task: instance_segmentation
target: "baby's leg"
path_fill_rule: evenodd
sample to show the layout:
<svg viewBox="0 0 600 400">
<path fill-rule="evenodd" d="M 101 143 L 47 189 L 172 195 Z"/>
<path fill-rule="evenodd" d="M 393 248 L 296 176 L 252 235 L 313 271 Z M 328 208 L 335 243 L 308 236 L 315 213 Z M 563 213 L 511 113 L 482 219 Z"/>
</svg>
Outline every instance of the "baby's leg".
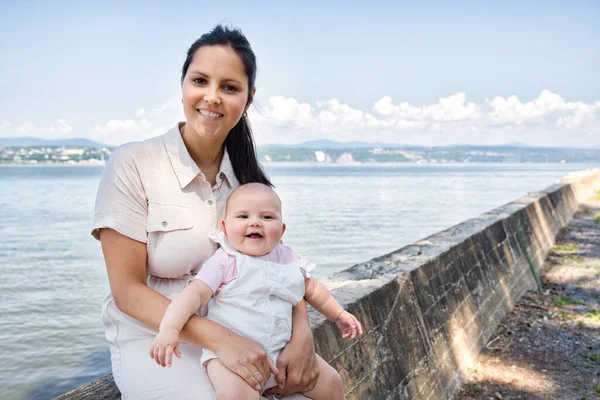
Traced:
<svg viewBox="0 0 600 400">
<path fill-rule="evenodd" d="M 342 379 L 336 370 L 327 363 L 319 356 L 317 355 L 320 373 L 316 384 L 314 388 L 301 394 L 314 400 L 345 400 L 344 391 Z"/>
<path fill-rule="evenodd" d="M 217 400 L 259 400 L 261 395 L 244 380 L 239 376 L 227 368 L 217 359 L 210 359 L 206 366 L 209 378 L 212 383 L 215 390 Z"/>
</svg>

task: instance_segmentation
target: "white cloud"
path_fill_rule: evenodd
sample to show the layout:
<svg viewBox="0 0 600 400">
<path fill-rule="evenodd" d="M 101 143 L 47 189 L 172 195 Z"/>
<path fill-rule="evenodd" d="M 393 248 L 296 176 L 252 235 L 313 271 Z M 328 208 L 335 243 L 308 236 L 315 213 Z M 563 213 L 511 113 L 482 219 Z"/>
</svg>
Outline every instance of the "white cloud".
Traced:
<svg viewBox="0 0 600 400">
<path fill-rule="evenodd" d="M 13 124 L 9 121 L 5 120 L 1 120 L 0 123 L 0 132 L 7 131 L 12 125 Z"/>
<path fill-rule="evenodd" d="M 36 125 L 35 125 L 31 123 L 25 123 L 23 124 L 22 124 L 16 128 L 16 132 L 21 134 L 28 133 L 32 132 L 36 130 Z"/>
<path fill-rule="evenodd" d="M 49 132 L 52 133 L 66 134 L 71 133 L 73 129 L 64 119 L 60 118 L 58 118 L 55 124 L 51 125 L 48 129 Z"/>
<path fill-rule="evenodd" d="M 132 141 L 138 141 L 162 134 L 174 126 L 177 121 L 183 120 L 183 113 L 181 105 L 181 99 L 178 97 L 174 97 L 148 112 L 142 108 L 137 110 L 132 118 L 122 120 L 112 119 L 102 124 L 94 126 L 92 134 L 92 138 L 97 141 L 111 145 L 117 145 Z"/>
<path fill-rule="evenodd" d="M 497 97 L 479 104 L 467 101 L 466 93 L 460 92 L 440 99 L 435 103 L 416 107 L 406 102 L 394 103 L 390 96 L 385 96 L 373 104 L 372 112 L 358 109 L 334 99 L 316 102 L 314 106 L 294 99 L 280 96 L 272 97 L 261 114 L 251 114 L 258 143 L 286 143 L 321 138 L 339 140 L 388 141 L 421 144 L 445 144 L 460 143 L 495 144 L 511 142 L 521 142 L 543 145 L 600 145 L 600 100 L 590 104 L 579 102 L 568 102 L 557 94 L 544 89 L 539 96 L 523 103 L 517 96 Z"/>
</svg>

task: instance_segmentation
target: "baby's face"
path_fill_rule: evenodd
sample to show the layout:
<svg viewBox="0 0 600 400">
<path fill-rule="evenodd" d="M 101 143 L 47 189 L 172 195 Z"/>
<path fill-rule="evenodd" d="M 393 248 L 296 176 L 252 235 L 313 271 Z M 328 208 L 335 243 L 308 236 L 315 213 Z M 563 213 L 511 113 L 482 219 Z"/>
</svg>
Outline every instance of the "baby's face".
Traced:
<svg viewBox="0 0 600 400">
<path fill-rule="evenodd" d="M 221 223 L 221 227 L 231 244 L 241 253 L 253 256 L 261 256 L 270 253 L 280 241 L 285 229 L 285 225 L 282 221 L 280 202 L 276 194 L 265 190 L 253 190 L 249 189 L 234 193 L 228 202 L 226 218 Z"/>
</svg>

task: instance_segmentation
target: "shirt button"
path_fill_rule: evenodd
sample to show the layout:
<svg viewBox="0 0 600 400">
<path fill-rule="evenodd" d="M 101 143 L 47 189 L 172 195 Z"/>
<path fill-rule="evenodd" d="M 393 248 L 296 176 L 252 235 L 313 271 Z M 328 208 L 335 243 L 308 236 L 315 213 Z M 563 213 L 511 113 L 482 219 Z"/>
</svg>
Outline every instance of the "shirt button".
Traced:
<svg viewBox="0 0 600 400">
<path fill-rule="evenodd" d="M 167 221 L 163 221 L 162 224 L 163 227 L 166 227 L 168 225 Z"/>
<path fill-rule="evenodd" d="M 225 178 L 225 174 L 224 173 L 220 173 L 220 175 L 219 175 L 221 179 L 224 179 Z"/>
<path fill-rule="evenodd" d="M 274 301 L 275 299 L 275 295 L 273 294 L 269 294 L 268 298 L 270 301 Z"/>
<path fill-rule="evenodd" d="M 209 200 L 207 201 L 208 205 L 212 205 L 213 203 L 213 201 L 211 200 Z"/>
</svg>

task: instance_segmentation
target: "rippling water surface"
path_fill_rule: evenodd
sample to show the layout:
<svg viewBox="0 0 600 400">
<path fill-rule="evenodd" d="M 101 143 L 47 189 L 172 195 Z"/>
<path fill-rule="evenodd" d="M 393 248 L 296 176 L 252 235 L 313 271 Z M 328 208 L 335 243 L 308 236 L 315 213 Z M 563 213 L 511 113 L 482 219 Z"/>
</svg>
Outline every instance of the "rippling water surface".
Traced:
<svg viewBox="0 0 600 400">
<path fill-rule="evenodd" d="M 110 372 L 108 352 L 99 318 L 100 304 L 108 288 L 100 246 L 90 235 L 96 190 L 103 168 L 98 166 L 0 166 L 0 353 L 4 357 L 0 367 L 0 399 L 49 399 Z M 444 165 L 266 165 L 283 203 L 284 218 L 288 227 L 284 242 L 310 257 L 318 266 L 318 275 L 325 276 L 355 264 L 386 253 L 508 202 L 529 192 L 542 189 L 554 183 L 569 172 L 595 166 L 534 164 L 528 165 Z"/>
</svg>

